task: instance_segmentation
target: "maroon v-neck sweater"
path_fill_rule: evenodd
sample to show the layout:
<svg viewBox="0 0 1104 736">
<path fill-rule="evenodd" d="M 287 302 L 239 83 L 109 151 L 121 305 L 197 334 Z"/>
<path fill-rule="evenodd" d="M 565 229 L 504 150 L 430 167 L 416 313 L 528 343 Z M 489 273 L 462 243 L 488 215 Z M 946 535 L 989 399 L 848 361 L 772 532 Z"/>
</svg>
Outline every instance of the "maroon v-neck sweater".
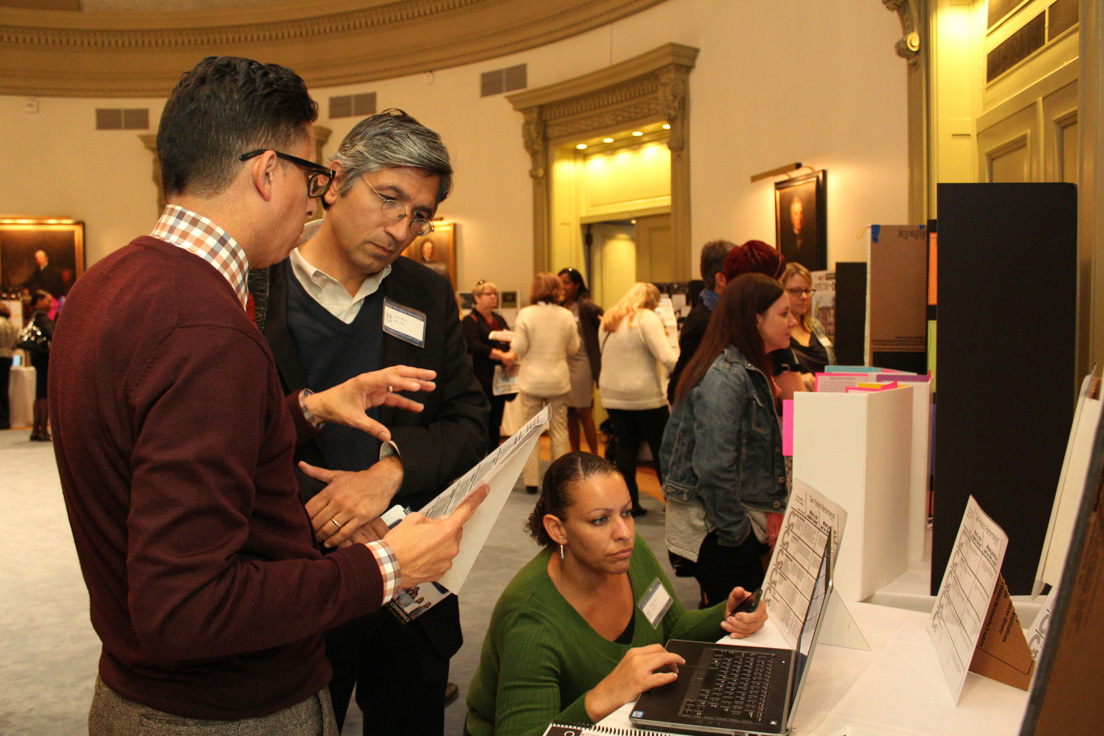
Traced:
<svg viewBox="0 0 1104 736">
<path fill-rule="evenodd" d="M 321 558 L 313 546 L 311 529 L 291 470 L 294 445 L 313 431 L 298 409 L 296 396 L 285 399 L 267 343 L 247 317 L 228 281 L 201 258 L 151 237 L 142 237 L 94 265 L 75 283 L 58 321 L 51 358 L 49 401 L 58 466 L 79 560 L 89 592 L 92 623 L 103 643 L 99 672 L 105 683 L 123 696 L 166 712 L 196 718 L 233 719 L 266 715 L 302 700 L 327 685 L 330 675 L 319 632 L 380 606 L 382 580 L 372 552 L 358 544 Z"/>
</svg>

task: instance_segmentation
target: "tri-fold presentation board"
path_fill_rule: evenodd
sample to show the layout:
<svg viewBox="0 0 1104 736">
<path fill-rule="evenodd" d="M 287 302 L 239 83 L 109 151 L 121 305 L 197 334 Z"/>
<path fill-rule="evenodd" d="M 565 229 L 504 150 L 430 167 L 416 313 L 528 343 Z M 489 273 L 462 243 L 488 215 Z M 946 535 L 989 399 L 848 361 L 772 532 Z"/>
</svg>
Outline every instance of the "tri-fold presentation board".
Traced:
<svg viewBox="0 0 1104 736">
<path fill-rule="evenodd" d="M 867 300 L 865 314 L 864 362 L 868 365 L 880 365 L 921 373 L 926 369 L 928 241 L 925 226 L 889 225 L 871 225 L 867 232 Z"/>
</svg>

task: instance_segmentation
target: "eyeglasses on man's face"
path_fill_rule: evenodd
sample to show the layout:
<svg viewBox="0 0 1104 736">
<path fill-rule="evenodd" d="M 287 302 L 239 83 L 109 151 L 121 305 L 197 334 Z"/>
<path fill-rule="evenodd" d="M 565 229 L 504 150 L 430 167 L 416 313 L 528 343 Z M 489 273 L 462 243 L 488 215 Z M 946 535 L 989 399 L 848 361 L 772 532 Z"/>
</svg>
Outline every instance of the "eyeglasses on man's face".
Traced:
<svg viewBox="0 0 1104 736">
<path fill-rule="evenodd" d="M 336 175 L 334 171 L 310 161 L 271 149 L 258 149 L 239 155 L 239 161 L 245 161 L 260 155 L 270 150 L 279 158 L 294 164 L 307 173 L 307 188 L 309 198 L 318 198 L 325 194 Z"/>
<path fill-rule="evenodd" d="M 816 289 L 805 289 L 796 287 L 786 289 L 787 293 L 795 298 L 799 298 L 802 296 L 811 296 L 816 293 Z"/>
<path fill-rule="evenodd" d="M 384 216 L 392 220 L 399 221 L 403 220 L 408 214 L 405 206 L 399 200 L 379 193 L 361 174 L 360 179 L 381 199 L 381 209 Z M 431 222 L 418 212 L 413 212 L 410 223 L 410 231 L 416 236 L 422 236 L 433 232 L 434 228 Z"/>
</svg>

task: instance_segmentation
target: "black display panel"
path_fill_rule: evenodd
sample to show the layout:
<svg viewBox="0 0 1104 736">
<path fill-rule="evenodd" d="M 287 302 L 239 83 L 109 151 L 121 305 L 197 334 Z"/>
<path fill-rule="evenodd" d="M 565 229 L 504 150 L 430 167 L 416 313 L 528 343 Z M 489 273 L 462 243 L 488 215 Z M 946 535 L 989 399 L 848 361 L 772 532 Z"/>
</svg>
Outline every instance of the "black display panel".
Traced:
<svg viewBox="0 0 1104 736">
<path fill-rule="evenodd" d="M 1076 187 L 1061 183 L 1028 184 L 938 184 L 939 219 L 938 324 L 936 358 L 937 403 L 934 438 L 934 516 L 931 594 L 937 594 L 969 494 L 1006 532 L 1010 540 L 1002 572 L 1012 594 L 1029 594 L 1037 568 L 1071 427 L 1075 401 L 1075 333 L 1077 306 Z"/>
</svg>

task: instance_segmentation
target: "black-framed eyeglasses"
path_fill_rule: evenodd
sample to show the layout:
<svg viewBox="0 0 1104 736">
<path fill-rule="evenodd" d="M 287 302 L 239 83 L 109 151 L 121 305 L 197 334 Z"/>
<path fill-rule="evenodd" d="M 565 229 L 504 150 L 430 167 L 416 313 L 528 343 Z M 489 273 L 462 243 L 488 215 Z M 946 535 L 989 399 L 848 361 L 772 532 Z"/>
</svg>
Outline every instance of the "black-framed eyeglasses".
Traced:
<svg viewBox="0 0 1104 736">
<path fill-rule="evenodd" d="M 804 289 L 795 287 L 786 289 L 789 294 L 794 297 L 801 297 L 802 295 L 811 296 L 816 293 L 816 289 Z"/>
<path fill-rule="evenodd" d="M 271 149 L 258 149 L 239 155 L 239 161 L 245 161 L 260 155 L 270 150 L 279 158 L 295 165 L 307 172 L 307 184 L 308 196 L 313 199 L 324 196 L 336 175 L 333 170 L 307 160 Z"/>
<path fill-rule="evenodd" d="M 408 214 L 405 206 L 399 200 L 379 193 L 361 174 L 360 179 L 381 199 L 381 210 L 385 217 L 397 221 L 403 220 Z M 434 229 L 432 223 L 425 218 L 414 213 L 410 222 L 410 230 L 417 236 L 429 235 Z"/>
</svg>

